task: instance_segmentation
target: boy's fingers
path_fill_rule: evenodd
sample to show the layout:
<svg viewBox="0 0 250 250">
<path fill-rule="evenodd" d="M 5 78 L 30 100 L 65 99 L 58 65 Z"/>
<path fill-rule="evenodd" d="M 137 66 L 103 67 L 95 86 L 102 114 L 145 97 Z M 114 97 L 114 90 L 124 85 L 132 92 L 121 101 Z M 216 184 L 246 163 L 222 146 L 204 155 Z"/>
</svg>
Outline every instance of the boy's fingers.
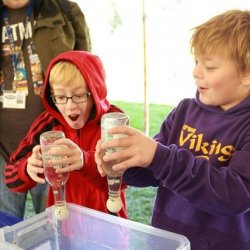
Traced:
<svg viewBox="0 0 250 250">
<path fill-rule="evenodd" d="M 99 173 L 102 177 L 106 176 L 106 174 L 102 167 L 98 165 L 97 164 L 97 168 Z"/>
</svg>

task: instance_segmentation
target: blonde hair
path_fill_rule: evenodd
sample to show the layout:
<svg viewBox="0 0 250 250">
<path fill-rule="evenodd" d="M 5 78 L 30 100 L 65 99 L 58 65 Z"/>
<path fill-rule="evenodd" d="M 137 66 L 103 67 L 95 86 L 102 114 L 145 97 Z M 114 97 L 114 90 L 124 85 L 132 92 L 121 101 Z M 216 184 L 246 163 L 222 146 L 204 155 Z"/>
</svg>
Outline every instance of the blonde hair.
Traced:
<svg viewBox="0 0 250 250">
<path fill-rule="evenodd" d="M 224 56 L 224 58 L 231 60 L 235 62 L 240 72 L 244 72 L 245 70 L 249 69 L 250 65 L 250 11 L 246 10 L 245 11 L 237 10 L 229 10 L 219 15 L 215 16 L 206 22 L 198 26 L 193 29 L 194 32 L 191 39 L 191 52 L 196 56 L 202 54 L 208 56 L 215 53 Z"/>
<path fill-rule="evenodd" d="M 73 84 L 77 86 L 77 85 L 81 85 L 84 83 L 84 79 L 79 69 L 72 63 L 68 61 L 60 61 L 54 65 L 50 72 L 50 75 L 49 80 L 51 88 L 53 89 L 53 86 L 57 85 L 61 85 L 66 87 Z"/>
</svg>

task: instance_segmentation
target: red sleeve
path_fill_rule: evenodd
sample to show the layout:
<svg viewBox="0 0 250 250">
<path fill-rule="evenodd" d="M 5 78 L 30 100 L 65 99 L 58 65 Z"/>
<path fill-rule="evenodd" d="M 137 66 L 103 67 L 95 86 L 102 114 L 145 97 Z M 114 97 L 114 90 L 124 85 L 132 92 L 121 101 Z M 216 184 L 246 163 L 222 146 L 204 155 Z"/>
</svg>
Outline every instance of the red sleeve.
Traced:
<svg viewBox="0 0 250 250">
<path fill-rule="evenodd" d="M 11 155 L 9 160 L 6 164 L 4 170 L 4 174 L 5 178 L 4 180 L 6 184 L 12 191 L 17 192 L 26 192 L 30 189 L 34 187 L 36 184 L 28 175 L 26 170 L 27 162 L 28 157 L 31 155 L 33 147 L 39 144 L 39 138 L 41 133 L 46 130 L 51 130 L 54 124 L 53 119 L 48 112 L 45 111 L 34 121 L 26 136 L 20 143 L 18 147 Z"/>
<path fill-rule="evenodd" d="M 26 192 L 30 189 L 34 187 L 36 184 L 26 173 L 27 158 L 23 158 L 21 159 L 15 163 L 7 163 L 5 167 L 5 182 L 6 184 L 12 191 L 17 192 Z"/>
</svg>

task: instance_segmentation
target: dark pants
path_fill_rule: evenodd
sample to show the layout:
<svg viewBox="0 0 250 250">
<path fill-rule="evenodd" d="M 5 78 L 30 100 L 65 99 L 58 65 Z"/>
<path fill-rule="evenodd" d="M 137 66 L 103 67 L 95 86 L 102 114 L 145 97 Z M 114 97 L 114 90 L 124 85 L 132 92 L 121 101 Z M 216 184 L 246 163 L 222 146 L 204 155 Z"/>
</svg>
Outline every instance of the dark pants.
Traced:
<svg viewBox="0 0 250 250">
<path fill-rule="evenodd" d="M 6 162 L 5 161 L 1 155 L 0 156 L 0 211 L 2 211 L 12 215 L 20 218 L 24 218 L 25 210 L 25 205 L 26 201 L 27 193 L 17 193 L 13 192 L 5 185 L 4 180 L 4 166 Z M 48 184 L 46 183 L 44 184 L 37 184 L 33 189 L 29 190 L 30 194 L 31 194 L 34 210 L 35 213 L 39 213 L 45 211 L 47 192 Z"/>
</svg>

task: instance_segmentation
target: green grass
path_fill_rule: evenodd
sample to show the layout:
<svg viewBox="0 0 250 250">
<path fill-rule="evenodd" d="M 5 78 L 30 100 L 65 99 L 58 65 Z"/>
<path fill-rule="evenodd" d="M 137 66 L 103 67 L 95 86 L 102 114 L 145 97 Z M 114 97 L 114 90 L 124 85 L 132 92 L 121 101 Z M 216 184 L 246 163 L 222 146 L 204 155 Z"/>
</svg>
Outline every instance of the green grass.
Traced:
<svg viewBox="0 0 250 250">
<path fill-rule="evenodd" d="M 127 206 L 129 219 L 146 224 L 150 224 L 152 211 L 154 203 L 156 191 L 156 188 L 150 187 L 142 188 L 128 187 L 126 194 Z M 118 106 L 122 109 L 129 115 L 130 119 L 130 125 L 144 132 L 144 107 L 142 103 L 131 103 L 120 101 L 114 101 L 111 103 Z M 163 121 L 169 113 L 173 108 L 173 106 L 166 105 L 162 104 L 149 104 L 149 136 L 151 137 L 158 132 Z M 26 207 L 25 219 L 32 217 L 34 214 L 32 207 L 30 195 L 28 196 Z"/>
<path fill-rule="evenodd" d="M 130 125 L 142 131 L 144 130 L 144 107 L 142 103 L 131 103 L 120 101 L 113 101 L 112 104 L 114 104 L 120 107 L 121 108 L 129 115 L 130 119 Z M 173 106 L 166 105 L 162 104 L 150 104 L 149 107 L 149 136 L 152 136 L 151 137 L 156 134 L 159 130 L 161 124 L 166 117 L 173 108 Z"/>
</svg>

